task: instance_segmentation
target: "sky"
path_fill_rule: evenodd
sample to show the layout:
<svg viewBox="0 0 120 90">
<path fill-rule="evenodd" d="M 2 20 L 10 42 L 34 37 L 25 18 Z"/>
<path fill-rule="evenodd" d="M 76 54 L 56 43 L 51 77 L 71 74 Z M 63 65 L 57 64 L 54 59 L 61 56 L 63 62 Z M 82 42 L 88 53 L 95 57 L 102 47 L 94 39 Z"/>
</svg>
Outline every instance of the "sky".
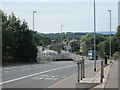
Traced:
<svg viewBox="0 0 120 90">
<path fill-rule="evenodd" d="M 63 32 L 93 32 L 94 30 L 93 26 L 94 16 L 94 10 L 93 5 L 94 5 L 93 1 L 95 0 L 33 0 L 19 0 L 21 1 L 15 0 L 1 0 L 0 3 L 0 7 L 4 12 L 8 14 L 15 13 L 16 17 L 18 17 L 22 20 L 26 20 L 28 23 L 30 29 L 34 28 L 33 27 L 33 11 L 36 11 L 35 16 L 35 26 L 34 24 L 35 29 L 34 30 L 39 32 L 42 33 L 59 33 L 61 32 L 61 28 L 60 28 L 62 24 L 64 25 L 62 31 Z M 109 31 L 110 13 L 109 15 L 108 9 L 111 9 L 112 13 L 112 18 L 111 16 L 112 22 L 112 31 L 116 31 L 116 29 L 118 25 L 118 0 L 96 0 L 96 30 L 97 32 L 104 31 Z"/>
</svg>

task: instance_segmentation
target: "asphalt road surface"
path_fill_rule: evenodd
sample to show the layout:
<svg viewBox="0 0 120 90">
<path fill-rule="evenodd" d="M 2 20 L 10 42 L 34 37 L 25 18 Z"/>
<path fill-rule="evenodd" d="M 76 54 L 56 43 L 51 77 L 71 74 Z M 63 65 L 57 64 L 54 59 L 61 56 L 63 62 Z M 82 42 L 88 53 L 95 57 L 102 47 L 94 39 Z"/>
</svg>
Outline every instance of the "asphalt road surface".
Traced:
<svg viewBox="0 0 120 90">
<path fill-rule="evenodd" d="M 36 64 L 26 65 L 17 66 L 3 67 L 2 70 L 2 82 L 0 82 L 0 85 L 2 85 L 2 88 L 46 88 L 68 77 L 77 72 L 77 66 L 76 62 L 70 61 L 61 61 L 57 62 L 48 62 Z M 85 61 L 85 68 L 87 68 L 94 65 L 94 61 L 86 60 Z M 100 60 L 97 60 L 97 63 L 100 63 Z"/>
</svg>

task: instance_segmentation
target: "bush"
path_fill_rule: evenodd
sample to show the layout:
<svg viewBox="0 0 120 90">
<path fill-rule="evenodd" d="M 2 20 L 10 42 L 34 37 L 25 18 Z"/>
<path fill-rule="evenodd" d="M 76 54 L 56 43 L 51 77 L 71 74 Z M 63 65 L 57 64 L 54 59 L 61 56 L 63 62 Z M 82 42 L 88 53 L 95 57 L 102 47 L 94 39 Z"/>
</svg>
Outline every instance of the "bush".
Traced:
<svg viewBox="0 0 120 90">
<path fill-rule="evenodd" d="M 113 55 L 113 59 L 116 59 L 114 60 L 119 59 L 120 59 L 120 52 L 115 52 Z"/>
</svg>

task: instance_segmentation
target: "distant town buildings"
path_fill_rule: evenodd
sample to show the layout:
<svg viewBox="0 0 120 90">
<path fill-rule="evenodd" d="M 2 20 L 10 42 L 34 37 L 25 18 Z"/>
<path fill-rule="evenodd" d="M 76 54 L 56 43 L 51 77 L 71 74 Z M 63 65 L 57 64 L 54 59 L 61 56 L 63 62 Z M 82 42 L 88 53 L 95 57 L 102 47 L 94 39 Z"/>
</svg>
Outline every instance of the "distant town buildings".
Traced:
<svg viewBox="0 0 120 90">
<path fill-rule="evenodd" d="M 41 46 L 36 47 L 38 48 L 38 50 L 37 59 L 41 60 L 42 59 L 69 59 L 70 57 L 69 58 L 70 51 L 71 53 L 73 49 L 79 49 L 75 51 L 80 52 L 80 48 L 82 53 L 83 49 L 82 51 L 84 45 L 82 43 L 80 46 L 80 40 L 75 39 L 67 40 L 69 39 L 65 39 L 63 40 L 61 41 L 63 42 L 57 43 L 53 40 L 51 45 L 46 46 L 43 50 L 43 47 Z"/>
</svg>

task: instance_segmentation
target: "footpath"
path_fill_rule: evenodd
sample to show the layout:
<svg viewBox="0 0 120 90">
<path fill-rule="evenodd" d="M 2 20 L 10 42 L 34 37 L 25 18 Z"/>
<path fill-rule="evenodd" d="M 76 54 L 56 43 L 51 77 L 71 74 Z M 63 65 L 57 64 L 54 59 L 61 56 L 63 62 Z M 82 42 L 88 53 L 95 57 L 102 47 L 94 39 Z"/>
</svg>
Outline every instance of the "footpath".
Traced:
<svg viewBox="0 0 120 90">
<path fill-rule="evenodd" d="M 105 88 L 119 88 L 120 90 L 120 86 L 118 84 L 119 76 L 118 78 L 118 74 L 119 70 L 118 72 L 119 69 L 118 69 L 120 65 L 118 65 L 120 62 L 118 64 L 118 61 L 115 61 L 111 67 L 107 80 L 106 85 L 105 83 Z"/>
<path fill-rule="evenodd" d="M 116 61 L 112 60 L 112 61 L 113 62 L 108 65 L 104 67 L 104 76 L 102 84 L 101 81 L 101 64 L 97 64 L 96 66 L 97 70 L 95 73 L 93 70 L 93 66 L 85 69 L 85 78 L 82 78 L 84 79 L 79 81 L 81 82 L 77 85 L 76 86 L 77 80 L 77 76 L 78 74 L 76 73 L 67 78 L 60 81 L 56 83 L 49 87 L 47 88 L 65 88 L 63 89 L 68 88 L 79 88 L 77 89 L 82 88 L 80 89 L 85 88 L 86 88 L 90 90 L 92 90 L 98 88 L 100 89 L 101 87 L 101 89 L 106 88 L 114 88 L 114 90 L 119 90 L 118 87 L 118 60 Z M 89 87 L 91 83 L 91 85 L 94 84 L 92 88 L 88 88 L 88 85 Z"/>
</svg>

